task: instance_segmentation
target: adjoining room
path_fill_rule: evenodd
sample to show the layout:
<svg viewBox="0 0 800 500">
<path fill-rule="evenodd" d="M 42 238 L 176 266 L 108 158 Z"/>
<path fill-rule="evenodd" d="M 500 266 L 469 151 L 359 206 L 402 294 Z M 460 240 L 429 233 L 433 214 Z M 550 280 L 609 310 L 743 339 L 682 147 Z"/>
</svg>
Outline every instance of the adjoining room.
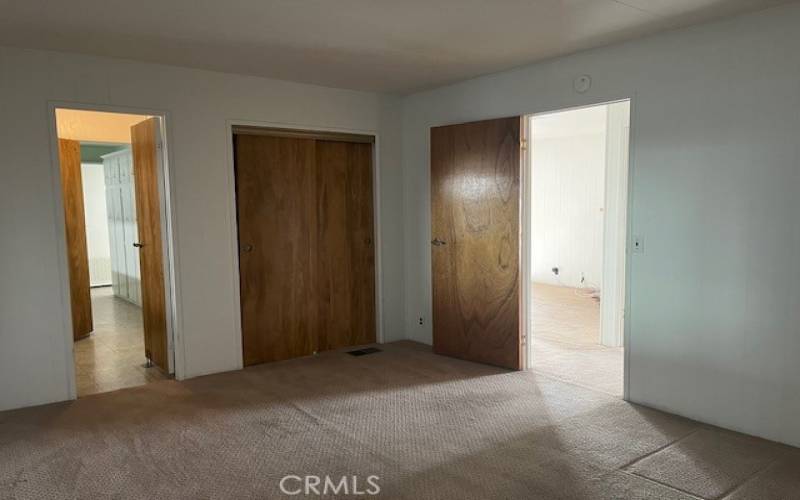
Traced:
<svg viewBox="0 0 800 500">
<path fill-rule="evenodd" d="M 628 174 L 629 100 L 613 103 L 528 116 L 528 159 L 531 215 L 530 236 L 531 261 L 530 308 L 531 368 L 535 371 L 619 397 L 623 397 L 624 367 L 623 339 L 624 335 L 625 269 Z"/>
<path fill-rule="evenodd" d="M 142 115 L 59 108 L 54 111 L 59 143 L 59 161 L 64 208 L 69 274 L 71 315 L 76 391 L 78 397 L 140 385 L 169 378 L 169 363 L 166 342 L 166 319 L 159 304 L 165 302 L 163 271 L 155 269 L 144 254 L 156 254 L 145 247 L 145 238 L 160 255 L 161 243 L 147 236 L 160 231 L 162 215 L 159 205 L 158 179 L 149 177 L 148 168 L 158 175 L 159 148 L 151 147 L 161 141 L 157 117 Z M 162 256 L 156 255 L 155 260 L 160 263 Z M 142 276 L 142 261 L 146 266 Z M 155 212 L 155 225 L 151 212 Z"/>
</svg>

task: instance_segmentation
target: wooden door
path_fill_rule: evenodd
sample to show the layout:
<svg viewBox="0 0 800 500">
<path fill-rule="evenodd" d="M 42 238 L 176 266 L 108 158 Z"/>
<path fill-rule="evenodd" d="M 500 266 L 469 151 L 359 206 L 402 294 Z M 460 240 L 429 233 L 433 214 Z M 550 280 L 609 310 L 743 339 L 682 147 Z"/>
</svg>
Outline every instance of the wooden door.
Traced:
<svg viewBox="0 0 800 500">
<path fill-rule="evenodd" d="M 93 325 L 85 221 L 84 201 L 82 183 L 80 145 L 78 141 L 59 139 L 59 157 L 65 218 L 66 242 L 68 262 L 71 314 L 72 318 L 73 339 L 78 340 L 89 335 L 93 329 Z"/>
<path fill-rule="evenodd" d="M 520 298 L 520 145 L 521 118 L 514 117 L 431 128 L 431 164 L 433 316 L 432 320 L 434 351 L 440 354 L 513 369 L 521 369 Z"/>
<path fill-rule="evenodd" d="M 373 234 L 372 144 L 322 140 L 317 140 L 316 145 L 318 224 L 317 279 L 320 333 L 319 331 L 319 351 L 375 342 L 375 264 Z"/>
<path fill-rule="evenodd" d="M 159 182 L 160 154 L 161 154 L 160 123 L 158 118 L 149 118 L 131 127 L 131 139 L 133 158 L 133 170 L 138 228 L 138 241 L 136 245 L 139 251 L 141 280 L 142 309 L 145 343 L 145 353 L 148 359 L 165 372 L 169 372 L 169 358 L 167 334 L 166 305 Z"/>
<path fill-rule="evenodd" d="M 318 350 L 318 329 L 316 301 L 318 297 L 315 284 L 316 215 L 315 141 L 311 139 L 239 134 L 234 137 L 238 228 L 240 248 L 240 286 L 243 356 L 245 366 L 307 355 Z"/>
</svg>

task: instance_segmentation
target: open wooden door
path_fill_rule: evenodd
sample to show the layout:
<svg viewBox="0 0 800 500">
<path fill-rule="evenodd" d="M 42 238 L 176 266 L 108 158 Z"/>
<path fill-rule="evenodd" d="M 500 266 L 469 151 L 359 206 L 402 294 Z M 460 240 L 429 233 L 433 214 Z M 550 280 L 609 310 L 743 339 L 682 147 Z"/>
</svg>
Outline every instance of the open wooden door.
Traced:
<svg viewBox="0 0 800 500">
<path fill-rule="evenodd" d="M 513 369 L 522 369 L 520 314 L 520 194 L 521 154 L 520 149 L 521 117 L 508 118 L 431 128 L 432 275 L 433 293 L 433 343 L 435 353 Z"/>
<path fill-rule="evenodd" d="M 82 182 L 80 146 L 79 141 L 59 139 L 59 158 L 62 187 L 62 193 L 65 215 L 66 242 L 68 261 L 71 315 L 74 341 L 89 335 L 93 329 L 93 324 L 85 222 L 84 199 Z"/>
<path fill-rule="evenodd" d="M 166 305 L 159 183 L 159 173 L 161 146 L 160 122 L 158 118 L 149 118 L 131 127 L 131 142 L 132 146 L 137 220 L 139 240 L 134 245 L 139 251 L 141 282 L 142 308 L 145 346 L 145 354 L 150 361 L 165 372 L 169 372 L 169 356 L 167 334 Z"/>
</svg>

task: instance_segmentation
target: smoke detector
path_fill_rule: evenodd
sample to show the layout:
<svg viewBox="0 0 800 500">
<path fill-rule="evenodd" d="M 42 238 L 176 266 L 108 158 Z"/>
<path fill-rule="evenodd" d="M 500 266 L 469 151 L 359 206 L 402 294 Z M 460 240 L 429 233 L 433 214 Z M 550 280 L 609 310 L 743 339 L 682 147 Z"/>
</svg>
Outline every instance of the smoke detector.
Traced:
<svg viewBox="0 0 800 500">
<path fill-rule="evenodd" d="M 573 85 L 576 92 L 580 93 L 584 93 L 588 91 L 591 87 L 592 81 L 590 75 L 581 75 L 574 80 Z"/>
</svg>

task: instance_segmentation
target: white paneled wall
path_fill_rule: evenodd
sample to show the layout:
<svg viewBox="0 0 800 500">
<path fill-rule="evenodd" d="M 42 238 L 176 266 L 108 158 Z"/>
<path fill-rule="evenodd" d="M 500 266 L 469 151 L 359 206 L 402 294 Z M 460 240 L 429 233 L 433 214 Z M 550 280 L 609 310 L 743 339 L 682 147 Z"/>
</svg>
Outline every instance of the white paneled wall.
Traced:
<svg viewBox="0 0 800 500">
<path fill-rule="evenodd" d="M 83 163 L 81 166 L 84 201 L 85 223 L 89 266 L 90 286 L 105 286 L 112 284 L 111 259 L 109 237 L 109 229 L 107 211 L 104 165 L 95 163 Z"/>
<path fill-rule="evenodd" d="M 114 295 L 141 306 L 141 294 L 138 250 L 132 245 L 138 241 L 135 204 L 134 183 L 132 164 L 132 153 L 130 149 L 126 149 L 103 156 L 105 174 L 108 221 L 108 228 L 111 252 L 112 284 Z"/>
<path fill-rule="evenodd" d="M 586 108 L 532 117 L 532 219 L 532 274 L 534 282 L 582 288 L 600 288 L 602 282 L 604 201 L 607 106 Z M 556 266 L 560 273 L 556 276 L 551 270 Z"/>
</svg>

